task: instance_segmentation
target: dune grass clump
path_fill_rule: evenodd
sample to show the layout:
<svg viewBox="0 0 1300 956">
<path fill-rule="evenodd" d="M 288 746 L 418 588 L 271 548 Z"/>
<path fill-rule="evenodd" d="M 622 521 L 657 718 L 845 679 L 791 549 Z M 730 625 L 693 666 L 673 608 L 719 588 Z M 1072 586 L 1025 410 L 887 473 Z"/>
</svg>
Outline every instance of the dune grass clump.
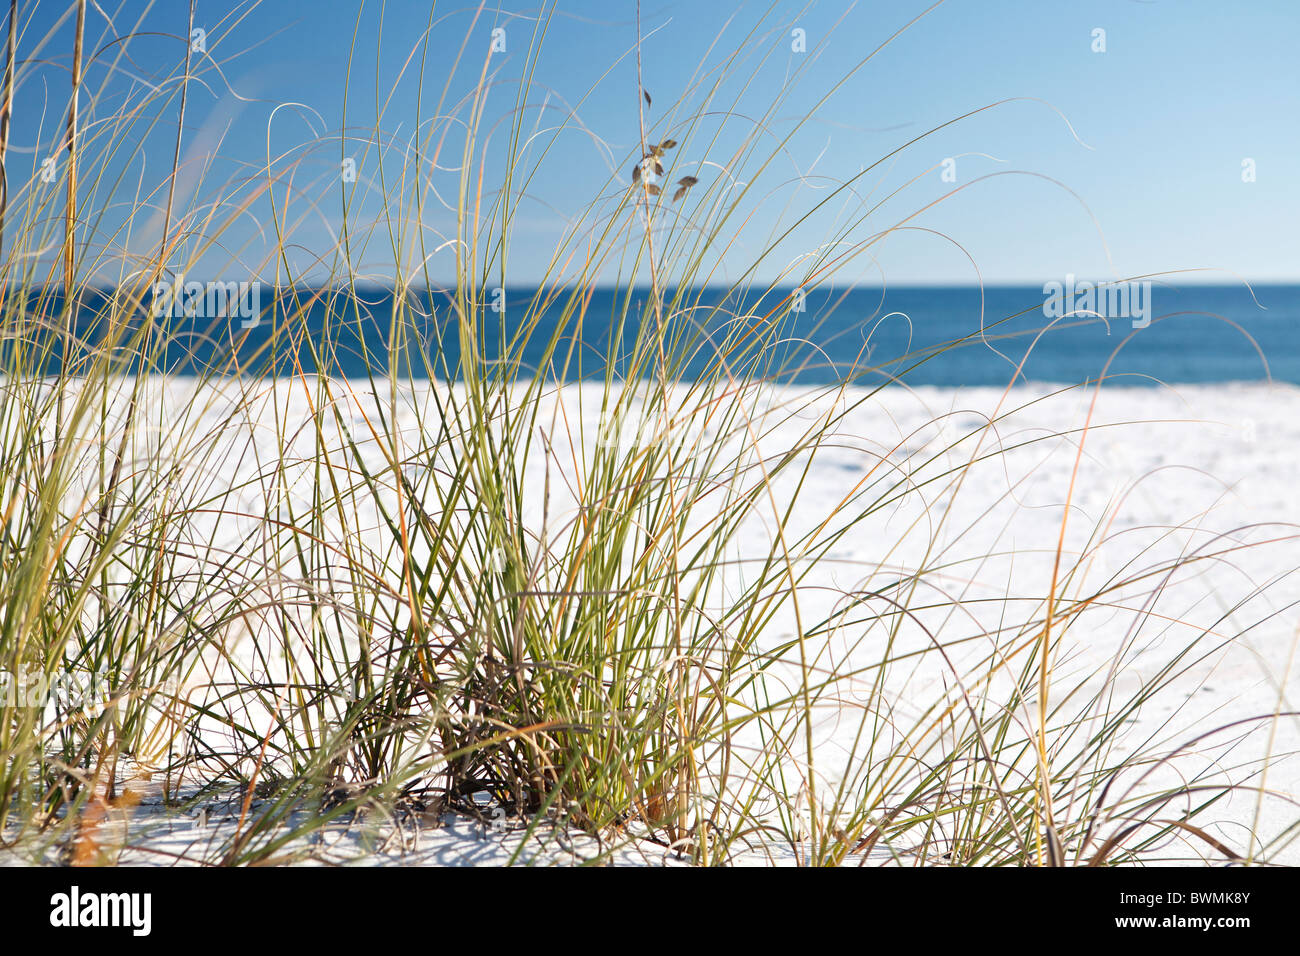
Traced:
<svg viewBox="0 0 1300 956">
<path fill-rule="evenodd" d="M 767 192 L 783 146 L 804 124 L 780 120 L 780 99 L 756 114 L 738 77 L 770 58 L 782 25 L 764 22 L 671 104 L 646 92 L 654 76 L 636 36 L 620 56 L 637 64 L 636 110 L 616 133 L 609 176 L 569 218 L 545 279 L 522 294 L 510 282 L 508 250 L 558 137 L 591 133 L 577 108 L 542 110 L 530 82 L 551 20 L 543 15 L 509 80 L 470 25 L 463 57 L 442 76 L 427 32 L 402 51 L 400 84 L 418 84 L 417 115 L 396 119 L 382 101 L 360 126 L 353 98 L 337 127 L 224 179 L 185 155 L 187 96 L 218 77 L 217 61 L 173 43 L 167 76 L 73 92 L 61 189 L 11 180 L 4 234 L 0 459 L 0 668 L 40 684 L 71 675 L 96 693 L 5 708 L 0 727 L 0 826 L 9 847 L 102 862 L 121 852 L 94 829 L 108 811 L 132 806 L 130 774 L 151 776 L 172 805 L 229 799 L 237 821 L 200 856 L 229 865 L 295 859 L 309 834 L 365 814 L 396 822 L 454 810 L 530 834 L 555 825 L 596 835 L 610 848 L 638 841 L 707 865 L 755 854 L 812 863 L 1101 864 L 1142 861 L 1179 837 L 1230 860 L 1265 859 L 1295 835 L 1230 847 L 1206 827 L 1218 802 L 1253 779 L 1215 766 L 1168 778 L 1181 755 L 1164 740 L 1118 750 L 1128 720 L 1249 619 L 1260 593 L 1245 593 L 1219 621 L 1179 618 L 1177 583 L 1200 564 L 1233 560 L 1239 539 L 1202 539 L 1169 557 L 1152 543 L 1101 579 L 1089 569 L 1114 542 L 1099 528 L 1073 553 L 1066 538 L 1032 558 L 1051 575 L 1003 576 L 1005 552 L 963 553 L 946 534 L 967 491 L 1026 450 L 1089 439 L 1085 421 L 1048 436 L 1003 434 L 1022 409 L 1049 399 L 1007 392 L 996 413 L 962 435 L 931 418 L 923 441 L 853 434 L 854 424 L 915 367 L 948 349 L 983 348 L 986 329 L 941 346 L 830 370 L 831 385 L 796 384 L 817 353 L 788 347 L 813 338 L 789 291 L 830 288 L 906 222 L 858 195 L 862 176 L 812 194 Z M 206 271 L 263 283 L 258 316 L 190 315 L 153 308 L 157 288 Z M 1120 622 L 1113 672 L 1061 678 L 1058 663 L 1095 617 Z M 176 118 L 173 175 L 143 186 L 120 177 L 165 118 Z M 1178 648 L 1142 686 L 1123 690 L 1114 677 L 1153 627 L 1177 632 Z M 760 205 L 790 202 L 742 273 L 722 267 Z M 818 490 L 818 468 L 852 445 L 868 463 L 836 498 Z M 309 214 L 329 217 L 339 241 L 299 266 L 297 231 Z M 257 216 L 268 247 L 246 244 L 216 271 L 211 263 L 245 214 Z M 756 281 L 791 234 L 818 238 L 771 284 Z M 23 110 L 28 70 L 20 59 L 7 99 Z M 1266 707 L 1256 723 L 1220 733 L 1265 732 L 1281 715 Z M 339 155 L 355 159 L 358 178 L 338 180 Z M 115 56 L 144 38 L 124 37 L 94 56 Z M 85 5 L 76 6 L 78 63 Z"/>
</svg>

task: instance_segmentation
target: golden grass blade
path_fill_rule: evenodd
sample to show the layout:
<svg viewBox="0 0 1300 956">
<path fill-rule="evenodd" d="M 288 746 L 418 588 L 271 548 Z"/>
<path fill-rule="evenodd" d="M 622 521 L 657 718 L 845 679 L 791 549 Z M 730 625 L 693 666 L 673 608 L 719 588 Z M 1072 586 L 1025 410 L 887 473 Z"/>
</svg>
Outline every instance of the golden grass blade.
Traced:
<svg viewBox="0 0 1300 956">
<path fill-rule="evenodd" d="M 9 198 L 7 156 L 9 140 L 10 125 L 13 108 L 14 78 L 14 65 L 16 50 L 17 12 L 17 0 L 9 0 L 8 29 L 3 85 L 3 90 L 0 94 L 0 258 L 4 253 L 4 234 Z M 0 309 L 3 305 L 4 289 L 0 287 Z M 7 288 L 7 280 L 3 287 Z"/>
</svg>

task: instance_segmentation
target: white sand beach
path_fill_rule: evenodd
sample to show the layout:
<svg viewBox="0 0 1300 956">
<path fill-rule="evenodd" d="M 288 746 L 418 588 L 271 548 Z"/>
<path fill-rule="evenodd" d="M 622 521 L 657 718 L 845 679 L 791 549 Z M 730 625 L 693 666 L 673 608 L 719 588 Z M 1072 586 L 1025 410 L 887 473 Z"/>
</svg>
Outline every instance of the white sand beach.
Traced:
<svg viewBox="0 0 1300 956">
<path fill-rule="evenodd" d="M 817 415 L 848 408 L 815 454 L 781 545 L 759 513 L 735 540 L 736 563 L 716 601 L 744 583 L 750 565 L 816 528 L 833 509 L 865 507 L 886 490 L 885 501 L 818 560 L 797 588 L 798 608 L 785 607 L 771 624 L 771 647 L 792 639 L 798 622 L 832 622 L 816 641 L 814 667 L 846 675 L 840 693 L 815 704 L 816 776 L 826 788 L 837 784 L 863 717 L 855 695 L 877 678 L 883 635 L 853 612 L 865 594 L 909 604 L 893 650 L 944 648 L 889 670 L 883 696 L 892 702 L 891 727 L 902 727 L 960 687 L 973 708 L 1003 700 L 1000 681 L 966 687 L 985 659 L 1018 643 L 1017 623 L 1039 617 L 1055 571 L 1060 595 L 1096 595 L 1056 635 L 1048 702 L 1092 727 L 1112 717 L 1101 702 L 1135 693 L 1176 659 L 1168 685 L 1131 715 L 1112 756 L 1177 754 L 1168 761 L 1138 762 L 1116 777 L 1120 785 L 1238 786 L 1197 820 L 1236 853 L 1295 863 L 1300 847 L 1268 844 L 1300 817 L 1300 718 L 1284 714 L 1296 709 L 1300 538 L 1296 533 L 1295 489 L 1300 473 L 1300 388 L 1245 384 L 1167 388 L 1051 389 L 852 389 L 815 395 L 799 389 L 770 389 L 751 401 L 771 425 L 731 439 L 770 461 L 788 452 Z M 175 378 L 149 394 L 155 425 L 189 415 L 188 443 L 219 432 L 214 450 L 177 460 L 204 465 L 187 479 L 188 535 L 234 548 L 263 517 L 293 521 L 293 500 L 310 500 L 314 457 L 311 388 L 293 380 L 226 381 L 222 393 Z M 532 508 L 519 518 L 539 539 L 560 534 L 573 515 L 576 460 L 600 435 L 600 387 L 567 385 L 541 401 L 537 426 L 548 438 L 526 462 L 521 479 Z M 507 862 L 521 836 L 453 818 L 445 827 L 384 829 L 391 821 L 373 819 L 363 827 L 327 828 L 314 845 L 295 843 L 311 859 L 335 838 L 374 862 Z M 212 841 L 193 815 L 163 812 L 154 780 L 134 814 L 122 861 L 162 863 Z M 431 391 L 448 385 L 403 384 L 390 407 L 410 448 L 423 448 L 413 408 L 431 408 Z M 337 385 L 333 393 L 356 435 L 386 406 Z M 1176 862 L 1215 857 L 1203 842 L 1172 840 L 1154 856 Z M 792 861 L 798 852 L 759 841 L 734 862 Z M 662 863 L 670 857 L 660 846 L 628 844 L 616 861 Z M 251 623 L 230 650 L 253 666 L 259 641 L 271 641 Z M 799 482 L 797 469 L 771 482 L 770 511 L 778 513 Z M 281 458 L 298 461 L 288 487 L 267 488 L 267 467 Z M 1055 759 L 1069 760 L 1079 741 L 1048 742 Z M 1039 702 L 1024 698 L 1017 719 L 1032 728 Z M 540 861 L 571 862 L 571 850 L 548 856 L 544 839 L 535 849 Z M 205 826 L 233 825 L 238 813 L 228 808 Z M 695 417 L 678 424 L 708 435 L 709 420 Z M 635 426 L 616 439 L 634 445 L 646 435 Z M 376 448 L 370 467 L 382 472 L 388 452 Z M 402 467 L 426 471 L 431 463 L 414 456 Z M 1186 807 L 1170 804 L 1157 816 L 1177 818 Z M 209 676 L 196 670 L 187 686 L 200 689 Z M 1117 807 L 1104 815 L 1117 824 L 1127 810 Z M 250 569 L 267 557 L 249 552 Z"/>
</svg>

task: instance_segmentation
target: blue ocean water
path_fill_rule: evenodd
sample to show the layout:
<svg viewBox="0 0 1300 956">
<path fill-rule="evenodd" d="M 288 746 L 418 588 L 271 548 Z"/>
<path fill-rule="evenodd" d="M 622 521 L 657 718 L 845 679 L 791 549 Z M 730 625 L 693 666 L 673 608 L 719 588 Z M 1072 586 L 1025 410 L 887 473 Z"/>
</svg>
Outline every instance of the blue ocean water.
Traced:
<svg viewBox="0 0 1300 956">
<path fill-rule="evenodd" d="M 740 294 L 709 288 L 682 298 L 685 307 L 669 318 L 665 333 L 690 343 L 689 359 L 673 370 L 678 377 L 697 377 L 725 353 L 738 374 L 748 369 L 782 382 L 820 384 L 849 377 L 866 385 L 894 379 L 911 385 L 1002 386 L 1010 382 L 1023 359 L 1020 381 L 1076 384 L 1105 373 L 1117 384 L 1198 383 L 1275 380 L 1300 384 L 1300 285 L 1222 286 L 1153 284 L 1128 303 L 1071 301 L 1054 311 L 1043 286 L 812 289 L 801 297 L 789 288 Z M 401 349 L 391 349 L 393 294 L 379 289 L 266 291 L 257 320 L 184 314 L 166 321 L 167 333 L 121 351 L 124 369 L 189 374 L 234 371 L 286 374 L 298 367 L 354 376 L 385 370 L 392 360 L 403 375 L 458 377 L 463 332 L 444 292 L 412 293 L 418 315 Z M 569 381 L 604 377 L 612 357 L 618 375 L 633 371 L 628 355 L 649 291 L 590 289 L 578 319 L 563 316 L 564 296 L 545 309 L 534 306 L 535 289 L 508 288 L 495 297 L 475 335 L 480 355 L 514 357 L 524 376 L 542 363 L 554 338 L 547 375 Z M 82 296 L 76 326 L 81 360 L 104 341 L 106 291 Z M 745 330 L 777 322 L 780 340 L 757 355 L 744 352 Z M 32 329 L 57 327 L 61 306 L 57 294 L 31 304 Z M 13 372 L 14 342 L 0 344 L 4 373 Z M 62 345 L 51 338 L 47 372 L 58 367 Z M 1054 319 L 1061 312 L 1091 306 L 1109 316 L 1104 320 L 1086 311 Z M 1117 314 L 1141 304 L 1144 315 Z"/>
</svg>

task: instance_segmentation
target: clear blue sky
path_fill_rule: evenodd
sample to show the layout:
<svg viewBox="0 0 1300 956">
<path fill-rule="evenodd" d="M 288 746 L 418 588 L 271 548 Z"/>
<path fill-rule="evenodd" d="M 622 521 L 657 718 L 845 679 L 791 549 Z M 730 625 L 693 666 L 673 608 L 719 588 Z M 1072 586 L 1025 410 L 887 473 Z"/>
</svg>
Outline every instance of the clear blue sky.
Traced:
<svg viewBox="0 0 1300 956">
<path fill-rule="evenodd" d="M 777 136 L 812 114 L 756 183 L 755 216 L 716 279 L 754 257 L 777 220 L 822 198 L 830 181 L 845 179 L 933 127 L 1001 99 L 1031 97 L 978 114 L 906 148 L 862 183 L 878 197 L 906 186 L 868 219 L 862 232 L 887 227 L 934 200 L 989 173 L 1013 173 L 973 184 L 913 220 L 929 231 L 896 235 L 880 249 L 879 265 L 854 267 L 862 281 L 962 283 L 975 280 L 972 256 L 986 282 L 1041 282 L 1068 274 L 1104 279 L 1201 266 L 1230 270 L 1205 279 L 1300 280 L 1300 55 L 1300 3 L 1295 0 L 1093 0 L 948 0 L 858 68 L 864 57 L 930 4 L 921 2 L 731 4 L 648 0 L 642 6 L 644 76 L 655 103 L 645 114 L 656 135 L 683 136 L 679 165 L 707 179 L 721 173 L 697 160 L 720 161 L 751 129 L 745 116 L 710 116 L 691 131 L 680 124 L 705 102 L 690 80 L 740 52 L 711 110 L 733 109 L 756 118 L 784 91 L 772 130 Z M 206 183 L 187 202 L 210 200 L 219 185 L 265 169 L 269 123 L 273 154 L 292 149 L 303 193 L 328 199 L 294 229 L 299 265 L 330 246 L 339 221 L 337 191 L 321 186 L 337 175 L 349 52 L 354 49 L 347 124 L 405 143 L 413 133 L 419 52 L 399 84 L 399 72 L 429 25 L 428 3 L 365 3 L 307 0 L 232 5 L 198 0 L 195 23 L 206 30 L 208 57 L 190 91 L 185 160 Z M 575 106 L 582 125 L 557 136 L 520 211 L 508 282 L 534 281 L 559 235 L 557 223 L 597 196 L 637 145 L 634 2 L 561 0 L 550 17 L 524 126 L 546 130 Z M 15 190 L 57 142 L 66 99 L 72 23 L 61 0 L 20 3 L 20 86 L 15 105 L 11 183 Z M 505 27 L 507 49 L 489 62 L 496 78 L 485 122 L 496 122 L 511 109 L 539 7 L 503 2 L 487 7 L 436 5 L 424 86 L 430 113 L 468 30 L 471 38 L 452 90 L 461 94 L 476 81 L 494 26 Z M 103 123 L 138 81 L 167 74 L 185 49 L 175 37 L 141 36 L 109 74 L 117 47 L 108 47 L 88 66 L 87 86 L 107 91 L 99 103 L 83 103 L 84 114 Z M 103 1 L 88 14 L 87 53 L 133 31 L 179 35 L 185 30 L 185 2 Z M 125 192 L 162 181 L 170 169 L 174 111 L 170 107 L 131 164 Z M 237 273 L 231 262 L 255 263 L 271 210 L 262 204 L 203 263 L 214 272 Z M 379 159 L 357 142 L 360 215 L 377 211 Z M 828 219 L 784 245 L 760 270 L 771 275 L 824 234 Z M 382 276 L 388 249 L 382 241 L 365 250 L 366 267 Z M 447 235 L 451 215 L 432 209 L 425 224 L 431 236 Z M 104 189 L 82 201 L 114 221 Z M 435 172 L 433 183 L 454 198 L 455 173 Z M 382 118 L 377 119 L 376 86 L 386 95 L 397 89 Z M 793 28 L 806 31 L 807 52 L 791 52 Z M 956 183 L 942 179 L 946 158 L 955 159 Z M 1105 30 L 1105 52 L 1093 52 L 1096 28 Z M 1255 182 L 1242 182 L 1245 159 L 1254 161 Z"/>
</svg>

